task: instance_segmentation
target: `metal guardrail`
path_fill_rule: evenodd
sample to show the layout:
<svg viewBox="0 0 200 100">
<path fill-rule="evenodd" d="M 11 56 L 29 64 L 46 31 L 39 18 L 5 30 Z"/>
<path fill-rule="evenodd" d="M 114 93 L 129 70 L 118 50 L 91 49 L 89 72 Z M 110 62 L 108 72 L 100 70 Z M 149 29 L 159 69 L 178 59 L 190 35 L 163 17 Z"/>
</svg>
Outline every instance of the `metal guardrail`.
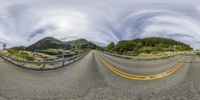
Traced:
<svg viewBox="0 0 200 100">
<path fill-rule="evenodd" d="M 34 61 L 22 60 L 18 59 L 8 56 L 2 56 L 2 58 L 11 63 L 23 68 L 34 70 L 48 70 L 55 69 L 63 67 L 68 64 L 72 63 L 74 61 L 79 59 L 85 55 L 87 54 L 87 52 L 82 54 L 76 55 L 62 59 L 55 60 L 51 61 L 44 61 L 40 62 L 38 61 Z M 28 66 L 30 65 L 33 65 L 33 67 Z"/>
<path fill-rule="evenodd" d="M 165 56 L 165 57 L 157 58 L 152 60 L 163 59 L 164 58 L 174 57 L 174 56 L 180 55 L 180 56 L 200 56 L 200 53 L 198 54 L 198 53 L 186 53 L 186 54 L 176 54 L 176 55 L 172 55 L 172 56 Z M 132 58 L 128 56 L 118 55 L 119 54 L 109 53 L 109 52 L 103 52 L 104 53 L 112 56 L 121 57 L 121 58 L 125 58 L 125 59 L 133 59 L 133 60 L 146 60 L 146 59 L 135 59 L 132 57 Z M 175 60 L 173 59 L 172 61 L 171 59 L 164 59 L 170 61 L 170 62 L 181 62 L 181 60 Z M 200 63 L 200 61 L 186 61 L 184 63 Z M 148 59 L 147 59 L 148 60 Z"/>
</svg>

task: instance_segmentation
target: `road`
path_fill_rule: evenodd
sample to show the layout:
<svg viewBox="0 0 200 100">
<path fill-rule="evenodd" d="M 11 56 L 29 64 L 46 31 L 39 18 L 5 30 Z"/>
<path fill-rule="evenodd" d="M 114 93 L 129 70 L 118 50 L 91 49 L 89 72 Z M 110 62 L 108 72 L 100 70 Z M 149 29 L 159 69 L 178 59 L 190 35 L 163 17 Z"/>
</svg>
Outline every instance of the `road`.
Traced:
<svg viewBox="0 0 200 100">
<path fill-rule="evenodd" d="M 52 70 L 48 71 L 34 71 L 18 67 L 7 62 L 0 58 L 0 100 L 64 100 L 68 99 L 77 100 L 172 100 L 176 99 L 195 100 L 200 100 L 200 62 L 200 57 L 192 55 L 193 56 L 178 56 L 170 58 L 157 60 L 147 61 L 139 61 L 129 60 L 108 55 L 96 51 L 92 51 L 84 57 L 71 64 L 59 69 Z M 101 61 L 101 56 L 103 60 L 104 60 L 115 68 L 121 71 L 131 74 L 146 76 L 154 74 L 158 74 L 163 72 L 175 66 L 182 61 L 187 61 L 178 69 L 169 75 L 163 77 L 158 79 L 150 80 L 139 80 L 129 79 L 121 76 L 117 74 L 112 71 Z"/>
</svg>

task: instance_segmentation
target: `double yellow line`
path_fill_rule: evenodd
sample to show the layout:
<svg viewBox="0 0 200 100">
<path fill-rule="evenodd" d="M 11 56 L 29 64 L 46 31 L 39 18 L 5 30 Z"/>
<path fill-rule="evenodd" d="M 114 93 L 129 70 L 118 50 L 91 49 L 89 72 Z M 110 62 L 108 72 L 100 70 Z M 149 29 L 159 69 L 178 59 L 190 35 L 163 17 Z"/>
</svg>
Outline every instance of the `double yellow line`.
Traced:
<svg viewBox="0 0 200 100">
<path fill-rule="evenodd" d="M 157 74 L 144 76 L 140 75 L 136 75 L 127 73 L 119 70 L 114 67 L 105 60 L 103 56 L 100 56 L 100 54 L 97 55 L 99 55 L 98 57 L 103 64 L 113 72 L 118 75 L 122 77 L 134 80 L 153 80 L 165 77 L 171 74 L 181 68 L 181 66 L 185 65 L 184 64 L 184 61 L 181 62 L 167 70 L 163 72 Z"/>
</svg>

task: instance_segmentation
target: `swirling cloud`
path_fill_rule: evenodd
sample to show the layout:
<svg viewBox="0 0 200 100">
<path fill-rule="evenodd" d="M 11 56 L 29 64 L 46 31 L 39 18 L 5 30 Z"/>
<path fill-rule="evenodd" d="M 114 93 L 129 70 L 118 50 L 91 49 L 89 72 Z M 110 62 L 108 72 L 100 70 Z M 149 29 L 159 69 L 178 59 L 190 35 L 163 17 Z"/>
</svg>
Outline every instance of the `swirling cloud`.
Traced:
<svg viewBox="0 0 200 100">
<path fill-rule="evenodd" d="M 196 20 L 194 20 L 176 12 L 163 10 L 148 10 L 144 11 L 141 11 L 133 13 L 135 14 L 128 15 L 123 20 L 121 24 L 121 28 L 120 33 L 124 33 L 122 34 L 120 34 L 123 40 L 124 39 L 128 39 L 149 37 L 159 37 L 172 38 L 189 44 L 198 45 L 199 40 L 198 39 L 200 36 L 199 31 L 200 33 L 199 24 L 200 23 L 196 23 Z"/>
<path fill-rule="evenodd" d="M 102 44 L 107 44 L 112 41 L 116 42 L 123 39 L 131 39 L 149 37 L 161 37 L 172 38 L 189 44 L 195 48 L 200 48 L 200 40 L 198 39 L 200 36 L 200 23 L 199 18 L 200 14 L 199 5 L 200 4 L 197 0 L 192 3 L 187 1 L 181 2 L 178 0 L 163 1 L 157 0 L 147 0 L 149 1 L 142 0 L 138 1 L 134 0 L 112 0 L 94 1 L 88 0 L 84 1 L 56 0 L 42 0 L 44 1 L 36 0 L 19 0 L 18 2 L 11 0 L 7 0 L 5 1 L 0 1 L 0 42 L 6 42 L 10 47 L 14 46 L 23 45 L 27 46 L 47 36 L 51 36 L 61 40 L 66 41 L 80 38 L 84 38 L 89 40 L 95 42 Z M 184 5 L 182 6 L 176 6 L 178 5 Z"/>
</svg>

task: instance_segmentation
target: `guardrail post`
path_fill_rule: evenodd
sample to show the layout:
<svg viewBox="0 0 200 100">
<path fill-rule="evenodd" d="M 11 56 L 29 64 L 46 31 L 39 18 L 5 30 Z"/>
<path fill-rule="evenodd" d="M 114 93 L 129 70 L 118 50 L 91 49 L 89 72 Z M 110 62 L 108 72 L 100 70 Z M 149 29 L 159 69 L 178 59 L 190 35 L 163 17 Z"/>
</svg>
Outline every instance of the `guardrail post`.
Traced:
<svg viewBox="0 0 200 100">
<path fill-rule="evenodd" d="M 25 57 L 23 55 L 23 61 L 25 61 Z M 23 62 L 24 67 L 25 66 L 25 62 Z"/>
<path fill-rule="evenodd" d="M 43 65 L 42 69 L 46 67 L 46 64 L 44 62 Z M 43 59 L 43 62 L 46 61 L 45 56 Z"/>
<path fill-rule="evenodd" d="M 62 66 L 64 66 L 65 61 L 62 61 Z"/>
<path fill-rule="evenodd" d="M 45 68 L 46 64 L 44 63 L 42 68 Z"/>
</svg>

